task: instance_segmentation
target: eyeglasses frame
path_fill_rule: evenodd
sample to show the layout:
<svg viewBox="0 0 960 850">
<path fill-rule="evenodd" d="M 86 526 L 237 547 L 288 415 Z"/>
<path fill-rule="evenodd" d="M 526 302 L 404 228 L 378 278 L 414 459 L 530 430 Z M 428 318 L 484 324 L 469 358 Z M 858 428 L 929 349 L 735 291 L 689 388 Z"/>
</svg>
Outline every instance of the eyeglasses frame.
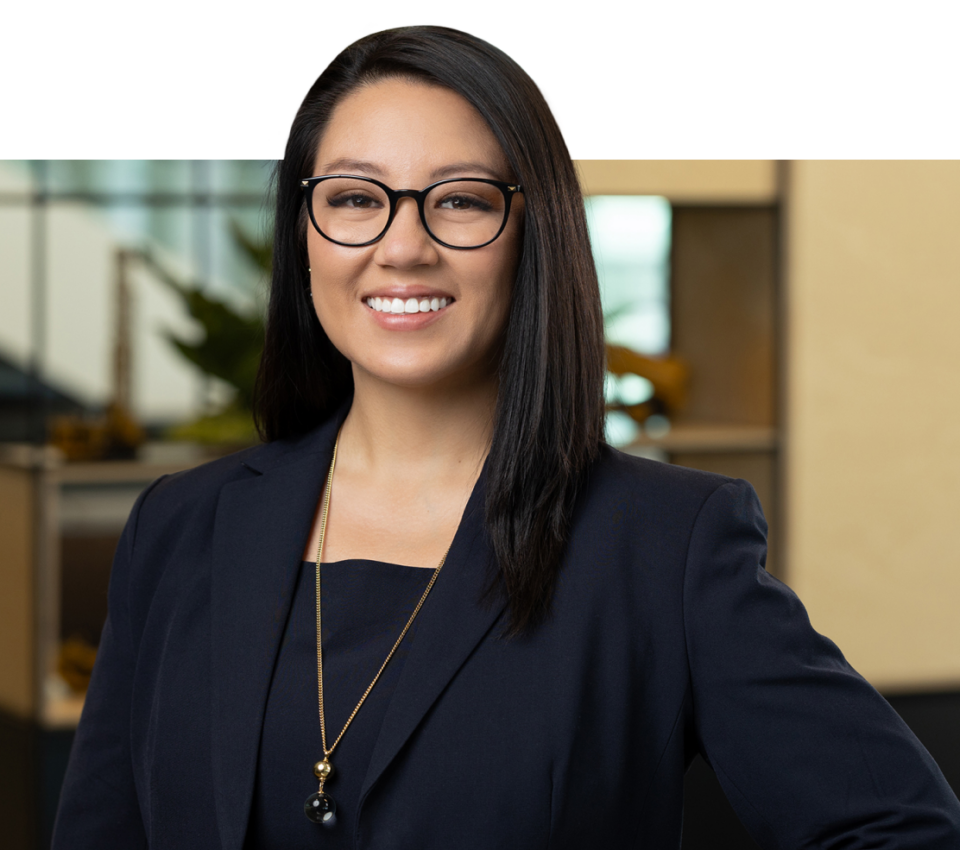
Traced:
<svg viewBox="0 0 960 850">
<path fill-rule="evenodd" d="M 427 234 L 436 242 L 444 247 L 456 250 L 474 250 L 490 244 L 501 235 L 509 218 L 513 196 L 524 192 L 521 185 L 485 178 L 450 178 L 438 181 L 421 190 L 394 190 L 376 179 L 352 174 L 331 174 L 302 179 L 300 184 L 309 217 L 314 227 L 322 237 L 335 244 L 347 247 L 364 247 L 374 244 L 382 239 L 395 218 L 399 200 L 408 197 L 416 201 L 421 222 Z M 475 246 L 458 246 L 447 243 L 437 237 L 431 230 L 426 219 L 424 205 L 427 194 L 438 186 L 456 182 L 472 182 L 488 184 L 500 189 L 504 197 L 505 205 L 503 220 L 496 234 L 486 242 Z M 350 178 L 374 184 L 383 190 L 387 196 L 390 204 L 388 219 L 383 229 L 375 238 L 362 243 L 345 243 L 332 238 L 323 232 L 315 219 L 312 203 L 313 190 L 320 182 L 337 178 Z"/>
</svg>

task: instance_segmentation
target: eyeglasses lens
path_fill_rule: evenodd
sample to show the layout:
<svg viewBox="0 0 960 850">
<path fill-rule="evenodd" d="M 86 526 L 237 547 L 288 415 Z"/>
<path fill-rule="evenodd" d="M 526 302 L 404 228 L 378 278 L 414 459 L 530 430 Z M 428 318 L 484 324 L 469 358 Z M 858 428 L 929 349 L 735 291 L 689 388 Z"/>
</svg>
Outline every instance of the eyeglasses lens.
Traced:
<svg viewBox="0 0 960 850">
<path fill-rule="evenodd" d="M 424 214 L 428 228 L 435 238 L 449 245 L 466 248 L 480 246 L 492 240 L 498 233 L 505 219 L 506 207 L 504 195 L 498 187 L 484 183 L 466 180 L 439 184 L 428 193 L 424 201 Z M 375 239 L 383 232 L 388 222 L 390 205 L 386 192 L 373 183 L 346 177 L 320 181 L 313 190 L 313 215 L 318 227 L 327 237 L 344 244 L 360 245 Z"/>
</svg>

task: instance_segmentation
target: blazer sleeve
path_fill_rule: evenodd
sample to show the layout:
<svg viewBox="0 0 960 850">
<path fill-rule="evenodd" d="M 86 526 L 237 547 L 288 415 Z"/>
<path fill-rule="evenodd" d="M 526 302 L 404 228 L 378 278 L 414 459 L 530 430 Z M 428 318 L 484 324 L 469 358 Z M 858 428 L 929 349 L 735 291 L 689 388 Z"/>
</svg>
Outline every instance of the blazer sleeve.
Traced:
<svg viewBox="0 0 960 850">
<path fill-rule="evenodd" d="M 684 622 L 690 671 L 695 732 L 701 753 L 714 770 L 738 816 L 763 848 L 900 848 L 916 850 L 960 849 L 960 804 L 934 761 L 892 707 L 847 663 L 837 646 L 814 630 L 796 594 L 765 571 L 766 525 L 755 493 L 747 482 L 733 481 L 718 488 L 704 503 L 693 528 L 684 576 Z"/>
<path fill-rule="evenodd" d="M 131 565 L 134 559 L 136 532 L 142 506 L 149 493 L 163 479 L 158 479 L 139 496 L 118 543 L 110 578 L 107 617 L 102 633 L 96 661 L 70 757 L 57 812 L 51 850 L 101 850 L 107 846 L 134 850 L 147 847 L 148 843 L 135 786 L 130 733 L 131 698 L 136 659 L 135 645 L 130 615 Z"/>
</svg>

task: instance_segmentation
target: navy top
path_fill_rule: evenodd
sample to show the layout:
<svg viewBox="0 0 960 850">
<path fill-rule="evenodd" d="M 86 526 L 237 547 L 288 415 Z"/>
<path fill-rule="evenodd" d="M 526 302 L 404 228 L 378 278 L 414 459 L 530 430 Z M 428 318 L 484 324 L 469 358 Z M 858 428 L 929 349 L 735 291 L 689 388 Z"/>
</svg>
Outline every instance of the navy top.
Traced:
<svg viewBox="0 0 960 850">
<path fill-rule="evenodd" d="M 324 789 L 337 803 L 337 824 L 330 828 L 310 822 L 303 813 L 304 800 L 319 788 L 312 767 L 322 756 L 317 687 L 315 563 L 303 562 L 282 640 L 265 711 L 250 827 L 246 847 L 258 850 L 313 848 L 340 850 L 353 847 L 360 790 L 381 725 L 417 625 L 416 620 L 330 758 L 335 772 Z M 325 718 L 328 747 L 332 744 L 402 630 L 424 590 L 434 570 L 363 560 L 347 560 L 322 564 L 321 580 Z"/>
</svg>

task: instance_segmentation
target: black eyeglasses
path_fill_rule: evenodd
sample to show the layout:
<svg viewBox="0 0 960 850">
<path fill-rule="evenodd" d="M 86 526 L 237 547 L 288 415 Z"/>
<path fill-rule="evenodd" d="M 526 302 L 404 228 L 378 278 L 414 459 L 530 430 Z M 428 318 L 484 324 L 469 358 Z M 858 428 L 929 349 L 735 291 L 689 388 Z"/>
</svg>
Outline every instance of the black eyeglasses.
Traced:
<svg viewBox="0 0 960 850">
<path fill-rule="evenodd" d="M 424 228 L 431 238 L 445 247 L 459 249 L 480 248 L 493 242 L 504 231 L 514 194 L 523 192 L 521 185 L 480 178 L 452 178 L 436 182 L 422 190 L 395 190 L 372 178 L 337 174 L 312 177 L 300 182 L 311 221 L 316 229 L 324 238 L 339 245 L 361 247 L 375 243 L 383 237 L 395 217 L 399 199 L 407 197 L 415 199 Z"/>
</svg>

